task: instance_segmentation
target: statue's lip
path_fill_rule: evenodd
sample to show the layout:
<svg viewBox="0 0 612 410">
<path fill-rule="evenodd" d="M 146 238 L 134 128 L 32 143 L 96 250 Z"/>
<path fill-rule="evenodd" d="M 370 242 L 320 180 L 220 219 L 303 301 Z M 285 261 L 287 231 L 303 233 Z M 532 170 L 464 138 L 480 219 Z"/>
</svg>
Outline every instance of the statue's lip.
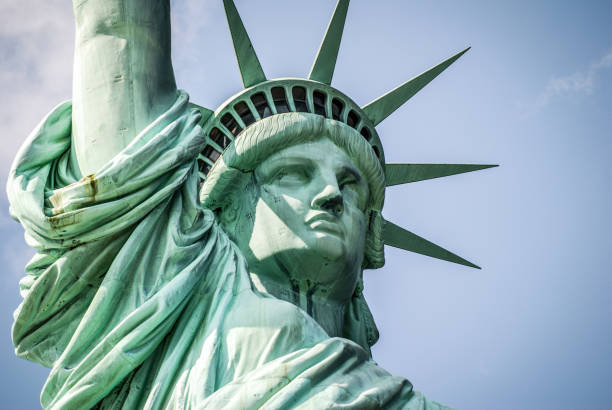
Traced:
<svg viewBox="0 0 612 410">
<path fill-rule="evenodd" d="M 339 222 L 339 218 L 328 212 L 320 211 L 322 212 L 318 212 L 311 216 L 306 219 L 306 224 L 311 224 L 314 222 L 321 221 L 325 221 L 334 223 L 338 223 Z"/>
<path fill-rule="evenodd" d="M 340 224 L 340 218 L 329 213 L 325 212 L 319 212 L 314 215 L 306 220 L 306 225 L 308 225 L 311 229 L 328 233 L 336 235 L 340 237 L 344 236 L 343 230 Z"/>
</svg>

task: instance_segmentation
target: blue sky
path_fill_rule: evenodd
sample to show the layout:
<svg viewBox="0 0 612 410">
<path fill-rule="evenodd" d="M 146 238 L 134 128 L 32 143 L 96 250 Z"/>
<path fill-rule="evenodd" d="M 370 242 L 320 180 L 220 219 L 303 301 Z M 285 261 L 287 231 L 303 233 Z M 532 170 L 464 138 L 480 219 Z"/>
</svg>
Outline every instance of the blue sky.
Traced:
<svg viewBox="0 0 612 410">
<path fill-rule="evenodd" d="M 500 163 L 499 168 L 387 189 L 384 216 L 484 267 L 479 271 L 388 248 L 386 268 L 366 273 L 366 293 L 382 335 L 373 356 L 386 369 L 409 380 L 429 397 L 462 409 L 610 409 L 608 374 L 612 359 L 612 270 L 610 263 L 612 220 L 612 163 L 612 3 L 604 1 L 573 2 L 565 1 L 376 1 L 354 0 L 351 5 L 333 84 L 362 105 L 469 45 L 473 49 L 378 127 L 388 162 Z M 71 95 L 73 26 L 69 1 L 26 0 L 0 3 L 0 126 L 2 141 L 0 179 L 3 185 L 17 147 L 45 113 Z M 173 56 L 177 82 L 198 104 L 213 108 L 242 88 L 220 0 L 177 0 L 173 2 Z M 268 78 L 307 75 L 335 2 L 331 0 L 291 1 L 236 1 Z M 8 217 L 6 195 L 0 195 L 0 262 L 2 269 L 0 293 L 0 409 L 38 409 L 38 396 L 46 375 L 44 369 L 14 357 L 10 340 L 11 314 L 20 301 L 17 283 L 32 252 L 24 245 L 21 228 Z"/>
</svg>

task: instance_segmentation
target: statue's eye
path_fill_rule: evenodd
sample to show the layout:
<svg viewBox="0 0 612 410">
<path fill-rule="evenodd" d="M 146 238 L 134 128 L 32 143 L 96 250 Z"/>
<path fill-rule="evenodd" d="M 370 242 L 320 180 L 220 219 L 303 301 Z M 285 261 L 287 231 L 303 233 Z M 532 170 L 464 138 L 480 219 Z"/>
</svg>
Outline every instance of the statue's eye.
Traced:
<svg viewBox="0 0 612 410">
<path fill-rule="evenodd" d="M 353 203 L 361 209 L 365 208 L 365 203 L 367 199 L 367 188 L 364 180 L 362 176 L 353 170 L 346 169 L 338 175 L 338 185 L 343 193 L 345 201 Z"/>
<path fill-rule="evenodd" d="M 357 174 L 351 170 L 345 170 L 338 175 L 338 184 L 340 189 L 347 188 L 345 187 L 352 188 L 356 188 L 360 186 L 362 182 L 362 178 Z"/>
<path fill-rule="evenodd" d="M 360 182 L 355 177 L 351 175 L 347 175 L 347 176 L 343 178 L 339 181 L 339 185 L 340 189 L 342 189 L 348 186 L 352 186 L 357 184 Z"/>
<path fill-rule="evenodd" d="M 309 173 L 305 166 L 298 165 L 293 166 L 284 166 L 278 169 L 273 178 L 273 181 L 279 184 L 284 185 L 293 185 L 302 184 L 307 182 L 309 178 Z"/>
</svg>

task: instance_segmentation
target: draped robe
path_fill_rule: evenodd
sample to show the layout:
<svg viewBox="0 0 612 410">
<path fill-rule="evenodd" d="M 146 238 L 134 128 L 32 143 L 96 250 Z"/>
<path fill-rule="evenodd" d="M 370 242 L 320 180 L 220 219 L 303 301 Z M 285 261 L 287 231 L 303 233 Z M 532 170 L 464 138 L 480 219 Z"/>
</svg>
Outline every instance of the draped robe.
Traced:
<svg viewBox="0 0 612 410">
<path fill-rule="evenodd" d="M 26 276 L 19 282 L 23 301 L 14 314 L 13 339 L 18 356 L 52 368 L 41 395 L 42 407 L 56 409 L 107 408 L 127 409 L 190 408 L 381 408 L 436 409 L 442 407 L 420 395 L 405 378 L 392 376 L 373 362 L 368 351 L 349 339 L 331 337 L 300 308 L 253 289 L 243 255 L 215 221 L 214 213 L 199 204 L 196 158 L 204 142 L 199 112 L 189 107 L 187 94 L 179 92 L 176 102 L 94 175 L 82 177 L 71 161 L 71 102 L 57 106 L 27 138 L 12 167 L 7 188 L 11 215 L 24 226 L 26 242 L 39 251 L 26 268 Z"/>
</svg>

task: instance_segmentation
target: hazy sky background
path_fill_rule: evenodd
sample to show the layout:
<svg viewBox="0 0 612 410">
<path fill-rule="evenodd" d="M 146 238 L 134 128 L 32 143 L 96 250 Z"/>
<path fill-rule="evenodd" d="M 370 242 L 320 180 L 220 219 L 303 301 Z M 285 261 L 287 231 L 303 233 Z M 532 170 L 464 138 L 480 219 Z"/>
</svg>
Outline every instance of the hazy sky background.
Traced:
<svg viewBox="0 0 612 410">
<path fill-rule="evenodd" d="M 500 168 L 388 189 L 384 216 L 484 267 L 481 271 L 387 248 L 385 268 L 366 272 L 366 294 L 382 335 L 373 356 L 386 369 L 409 380 L 429 397 L 461 409 L 610 409 L 610 370 L 612 366 L 612 216 L 612 1 L 383 1 L 352 1 L 333 84 L 362 105 L 471 44 L 472 49 L 378 128 L 389 162 L 500 163 Z M 1 0 L 0 5 L 0 181 L 4 187 L 10 164 L 21 142 L 47 112 L 71 95 L 72 58 L 74 28 L 69 0 Z M 220 0 L 175 0 L 173 4 L 173 55 L 177 82 L 195 102 L 213 109 L 242 88 Z M 268 78 L 307 75 L 336 0 L 282 1 L 236 1 Z M 0 369 L 0 409 L 34 409 L 40 407 L 38 397 L 47 371 L 14 356 L 10 335 L 13 311 L 19 303 L 18 281 L 32 252 L 24 245 L 22 228 L 9 218 L 5 192 L 0 197 Z"/>
</svg>

